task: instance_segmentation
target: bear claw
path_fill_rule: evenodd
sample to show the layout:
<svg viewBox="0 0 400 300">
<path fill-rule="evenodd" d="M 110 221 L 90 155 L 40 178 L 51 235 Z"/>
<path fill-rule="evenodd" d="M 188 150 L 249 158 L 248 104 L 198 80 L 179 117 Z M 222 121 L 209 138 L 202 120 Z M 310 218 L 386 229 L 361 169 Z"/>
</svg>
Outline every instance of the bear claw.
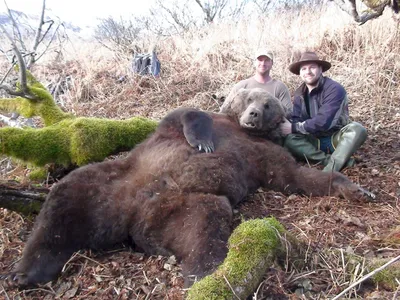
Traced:
<svg viewBox="0 0 400 300">
<path fill-rule="evenodd" d="M 26 275 L 22 273 L 8 273 L 6 274 L 0 274 L 0 280 L 4 281 L 6 287 L 18 287 L 16 286 L 22 287 L 26 286 Z"/>
<path fill-rule="evenodd" d="M 361 187 L 358 188 L 362 195 L 366 197 L 368 201 L 375 201 L 376 199 L 376 195 L 373 193 Z"/>
</svg>

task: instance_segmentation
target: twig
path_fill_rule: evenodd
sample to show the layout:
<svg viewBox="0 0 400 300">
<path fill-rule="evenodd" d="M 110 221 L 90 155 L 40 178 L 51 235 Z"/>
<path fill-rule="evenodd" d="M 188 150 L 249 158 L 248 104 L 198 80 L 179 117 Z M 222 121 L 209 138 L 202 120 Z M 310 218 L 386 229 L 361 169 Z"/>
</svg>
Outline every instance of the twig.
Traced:
<svg viewBox="0 0 400 300">
<path fill-rule="evenodd" d="M 300 279 L 316 273 L 316 270 L 306 273 L 300 275 L 293 278 L 285 284 L 288 285 Z"/>
<path fill-rule="evenodd" d="M 35 60 L 36 61 L 38 60 L 46 53 L 54 39 L 54 38 L 58 31 L 61 24 L 59 24 L 55 30 L 48 43 L 43 51 Z M 47 34 L 47 30 L 46 33 L 44 34 Z"/>
<path fill-rule="evenodd" d="M 14 62 L 9 69 L 0 81 L 0 86 L 2 85 L 4 81 L 7 77 L 13 68 L 14 68 L 15 64 Z"/>
<path fill-rule="evenodd" d="M 143 273 L 145 279 L 148 285 L 149 283 L 150 285 L 150 282 L 146 275 L 146 273 L 144 270 Z"/>
<path fill-rule="evenodd" d="M 34 38 L 33 52 L 30 58 L 30 60 L 27 67 L 30 68 L 31 66 L 35 61 L 36 60 L 35 57 L 38 46 L 40 42 L 42 27 L 44 23 L 44 16 L 46 4 L 46 2 L 47 1 L 43 0 L 41 14 L 38 27 L 36 31 L 35 40 Z"/>
<path fill-rule="evenodd" d="M 27 289 L 22 291 L 15 295 L 19 295 L 23 293 L 27 293 L 36 291 L 40 291 L 45 292 L 54 296 L 57 294 L 54 291 L 42 288 L 37 288 L 33 289 Z M 50 287 L 49 287 L 50 289 L 52 288 Z"/>
<path fill-rule="evenodd" d="M 45 22 L 42 24 L 50 23 L 47 28 L 45 33 L 43 35 L 39 42 L 40 44 L 43 41 L 50 30 L 51 28 L 54 24 L 55 23 L 54 20 L 49 20 Z M 57 25 L 60 26 L 60 25 L 61 24 Z M 57 32 L 57 29 L 56 30 Z"/>
<path fill-rule="evenodd" d="M 380 248 L 376 250 L 377 252 L 388 251 L 400 251 L 400 249 L 386 247 L 384 248 Z"/>
<path fill-rule="evenodd" d="M 0 285 L 2 289 L 2 291 L 0 291 L 0 295 L 2 293 L 4 293 L 5 297 L 5 299 L 9 300 L 10 299 L 5 289 L 1 283 Z"/>
<path fill-rule="evenodd" d="M 7 9 L 8 15 L 13 25 L 13 29 L 17 32 L 18 38 L 19 41 L 21 45 L 23 50 L 26 51 L 26 48 L 24 43 L 23 42 L 22 36 L 19 29 L 18 25 L 15 20 L 10 9 L 9 8 L 6 1 L 4 0 L 4 3 Z"/>
<path fill-rule="evenodd" d="M 344 257 L 343 248 L 341 248 L 340 251 L 342 264 L 343 274 L 343 279 L 344 281 L 346 280 L 345 276 L 346 278 L 345 274 L 346 266 Z"/>
<path fill-rule="evenodd" d="M 69 263 L 77 256 L 79 256 L 85 258 L 85 259 L 93 262 L 103 267 L 105 267 L 105 265 L 97 261 L 86 256 L 82 254 L 78 252 L 75 252 L 71 257 L 64 265 L 61 272 L 65 272 L 68 262 Z"/>
<path fill-rule="evenodd" d="M 230 288 L 235 297 L 240 300 L 240 299 L 235 292 L 229 282 L 225 276 L 224 274 L 223 277 Z"/>
<path fill-rule="evenodd" d="M 398 299 L 397 296 L 400 289 L 400 281 L 396 279 L 397 284 L 398 282 L 398 286 L 393 296 L 392 300 Z"/>
<path fill-rule="evenodd" d="M 400 259 L 400 255 L 399 255 L 388 262 L 382 266 L 376 269 L 364 276 L 360 279 L 352 284 L 347 288 L 339 294 L 333 298 L 332 299 L 332 300 L 336 300 L 340 298 L 340 297 L 344 295 L 350 290 L 364 281 L 369 278 L 373 276 L 377 273 L 381 271 L 390 265 L 394 263 Z"/>
<path fill-rule="evenodd" d="M 311 164 L 310 164 L 308 159 L 306 155 L 304 154 L 303 154 L 309 168 L 311 168 Z"/>
<path fill-rule="evenodd" d="M 2 24 L 0 24 L 0 28 L 1 30 L 9 40 L 12 45 L 13 49 L 18 60 L 19 67 L 20 83 L 20 87 L 21 91 L 20 92 L 11 90 L 12 89 L 4 85 L 1 85 L 0 88 L 4 89 L 11 95 L 24 97 L 28 99 L 34 100 L 36 99 L 33 95 L 29 94 L 29 90 L 27 86 L 26 64 L 23 58 L 14 41 Z"/>
<path fill-rule="evenodd" d="M 259 291 L 261 287 L 261 286 L 267 281 L 265 280 L 261 282 L 258 287 L 254 294 L 253 299 L 253 300 L 257 300 L 257 296 Z"/>
</svg>

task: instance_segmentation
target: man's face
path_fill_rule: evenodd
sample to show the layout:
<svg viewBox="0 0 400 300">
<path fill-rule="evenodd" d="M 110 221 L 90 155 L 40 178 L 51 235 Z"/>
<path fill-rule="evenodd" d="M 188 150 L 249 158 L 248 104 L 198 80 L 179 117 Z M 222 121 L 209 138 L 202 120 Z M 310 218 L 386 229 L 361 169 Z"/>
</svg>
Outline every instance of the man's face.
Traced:
<svg viewBox="0 0 400 300">
<path fill-rule="evenodd" d="M 262 55 L 263 56 L 259 56 L 255 61 L 256 72 L 261 75 L 263 75 L 270 72 L 271 68 L 272 68 L 273 62 L 269 57 Z"/>
<path fill-rule="evenodd" d="M 316 63 L 306 63 L 301 65 L 300 70 L 300 76 L 303 81 L 308 85 L 316 85 L 318 81 L 322 74 L 322 67 L 320 66 Z"/>
</svg>

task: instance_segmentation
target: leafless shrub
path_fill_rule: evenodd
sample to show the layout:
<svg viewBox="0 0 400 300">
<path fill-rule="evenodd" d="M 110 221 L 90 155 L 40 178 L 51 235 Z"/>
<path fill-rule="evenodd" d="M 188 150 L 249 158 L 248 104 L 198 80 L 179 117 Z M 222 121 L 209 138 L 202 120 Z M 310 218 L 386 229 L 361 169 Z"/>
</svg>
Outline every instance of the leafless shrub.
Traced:
<svg viewBox="0 0 400 300">
<path fill-rule="evenodd" d="M 136 18 L 130 20 L 121 18 L 117 20 L 112 17 L 101 19 L 99 24 L 95 30 L 94 36 L 98 42 L 99 42 L 104 46 L 115 51 L 126 53 L 139 52 L 143 51 L 143 46 L 138 41 L 142 39 L 143 35 L 142 33 L 144 29 L 142 24 L 135 19 Z"/>
</svg>

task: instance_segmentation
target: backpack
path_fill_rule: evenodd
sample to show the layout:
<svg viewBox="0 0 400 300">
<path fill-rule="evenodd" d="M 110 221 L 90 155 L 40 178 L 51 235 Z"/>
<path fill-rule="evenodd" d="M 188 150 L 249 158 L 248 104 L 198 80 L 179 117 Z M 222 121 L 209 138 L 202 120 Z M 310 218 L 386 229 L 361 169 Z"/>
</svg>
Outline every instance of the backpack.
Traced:
<svg viewBox="0 0 400 300">
<path fill-rule="evenodd" d="M 133 72 L 138 74 L 141 75 L 148 75 L 159 76 L 161 64 L 156 55 L 155 51 L 151 52 L 153 53 L 143 54 L 135 53 L 132 64 Z"/>
</svg>

